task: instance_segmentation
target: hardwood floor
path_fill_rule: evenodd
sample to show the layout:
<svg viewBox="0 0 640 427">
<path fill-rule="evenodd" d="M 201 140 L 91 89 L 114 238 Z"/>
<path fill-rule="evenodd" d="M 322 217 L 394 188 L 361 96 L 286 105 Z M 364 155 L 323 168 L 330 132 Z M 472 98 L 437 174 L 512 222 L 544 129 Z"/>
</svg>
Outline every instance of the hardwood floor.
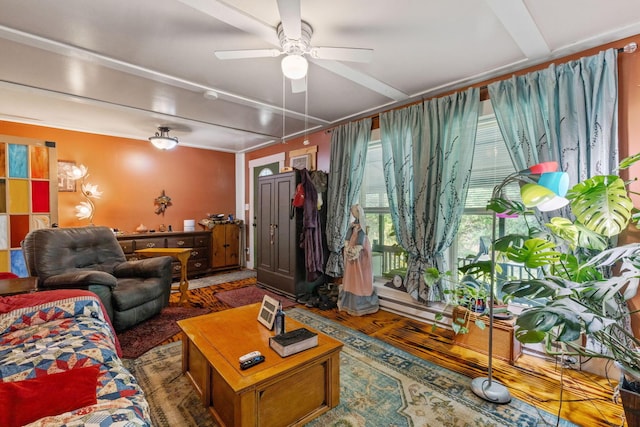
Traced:
<svg viewBox="0 0 640 427">
<path fill-rule="evenodd" d="M 493 378 L 503 383 L 514 397 L 525 401 L 554 415 L 560 413 L 561 417 L 581 426 L 598 427 L 626 426 L 622 406 L 612 400 L 614 387 L 607 379 L 587 373 L 561 367 L 552 362 L 524 354 L 513 365 L 493 358 Z M 487 356 L 453 344 L 453 333 L 440 327 L 432 332 L 432 325 L 383 310 L 374 314 L 358 317 L 334 309 L 325 311 L 298 304 L 298 308 L 304 308 L 393 345 L 419 357 L 472 378 L 487 375 Z M 213 310 L 222 308 L 215 297 L 216 292 L 233 288 L 231 283 L 219 288 L 217 286 L 190 291 L 190 300 L 193 305 L 214 305 Z M 556 425 L 556 417 L 547 417 L 545 425 Z M 172 303 L 179 301 L 175 293 L 172 297 Z M 178 335 L 168 341 L 179 340 Z"/>
<path fill-rule="evenodd" d="M 605 378 L 569 369 L 563 369 L 555 364 L 530 355 L 524 354 L 513 365 L 493 358 L 493 378 L 497 379 L 505 385 L 513 396 L 556 415 L 559 409 L 562 417 L 582 426 L 624 426 L 622 406 L 612 401 L 613 387 Z M 382 310 L 372 315 L 356 317 L 334 310 L 324 311 L 316 309 L 310 310 L 393 345 L 426 360 L 473 378 L 487 375 L 487 356 L 453 344 L 453 332 L 441 328 L 433 332 L 431 325 Z M 564 381 L 564 388 L 559 387 L 561 376 Z M 555 425 L 554 420 L 547 420 L 550 425 Z"/>
</svg>

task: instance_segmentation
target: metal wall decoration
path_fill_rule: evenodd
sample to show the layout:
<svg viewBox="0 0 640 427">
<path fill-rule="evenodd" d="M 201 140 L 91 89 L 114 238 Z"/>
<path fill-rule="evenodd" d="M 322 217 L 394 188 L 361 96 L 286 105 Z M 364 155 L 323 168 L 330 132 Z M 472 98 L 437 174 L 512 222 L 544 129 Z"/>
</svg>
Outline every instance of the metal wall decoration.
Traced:
<svg viewBox="0 0 640 427">
<path fill-rule="evenodd" d="M 171 198 L 165 194 L 165 190 L 162 190 L 161 196 L 155 199 L 154 203 L 156 206 L 155 213 L 158 215 L 162 214 L 164 216 L 165 211 L 167 207 L 171 206 Z"/>
</svg>

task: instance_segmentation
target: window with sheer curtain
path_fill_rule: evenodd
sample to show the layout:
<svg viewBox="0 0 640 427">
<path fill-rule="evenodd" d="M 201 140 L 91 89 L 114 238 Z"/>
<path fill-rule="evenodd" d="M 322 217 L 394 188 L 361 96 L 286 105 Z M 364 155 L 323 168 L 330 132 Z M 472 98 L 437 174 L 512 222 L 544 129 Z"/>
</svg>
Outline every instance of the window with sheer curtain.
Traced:
<svg viewBox="0 0 640 427">
<path fill-rule="evenodd" d="M 372 246 L 374 275 L 377 279 L 389 274 L 393 268 L 403 264 L 403 252 L 398 246 L 393 229 L 384 179 L 379 129 L 374 129 L 372 133 L 367 154 L 367 162 L 359 202 L 365 212 L 368 229 L 368 236 Z"/>
<path fill-rule="evenodd" d="M 490 114 L 483 116 L 479 119 L 471 178 L 465 209 L 457 236 L 456 254 L 458 259 L 475 257 L 486 250 L 486 242 L 490 242 L 492 231 L 492 217 L 491 212 L 486 210 L 487 203 L 491 198 L 494 187 L 501 183 L 507 176 L 515 171 L 494 115 Z M 522 229 L 523 220 L 519 218 L 501 219 L 498 225 L 498 234 L 500 235 Z M 516 184 L 507 187 L 505 196 L 513 200 L 520 200 L 519 190 Z"/>
<path fill-rule="evenodd" d="M 465 212 L 462 219 L 455 244 L 451 249 L 453 263 L 459 263 L 466 258 L 473 258 L 488 248 L 486 244 L 490 243 L 492 218 L 491 212 L 486 210 L 486 204 L 490 200 L 493 189 L 507 176 L 515 171 L 499 129 L 494 115 L 490 113 L 480 117 L 478 125 L 475 151 L 469 191 L 465 206 Z M 402 263 L 402 252 L 397 243 L 391 221 L 383 172 L 382 153 L 379 138 L 379 130 L 374 130 L 368 148 L 366 169 L 360 196 L 360 203 L 363 207 L 366 215 L 368 227 L 368 235 L 374 251 L 374 276 L 379 277 L 389 274 L 389 268 L 397 265 L 383 262 L 385 256 Z M 522 218 L 500 219 L 498 226 L 499 235 L 525 230 Z M 517 184 L 506 189 L 506 196 L 515 200 L 520 198 Z"/>
</svg>

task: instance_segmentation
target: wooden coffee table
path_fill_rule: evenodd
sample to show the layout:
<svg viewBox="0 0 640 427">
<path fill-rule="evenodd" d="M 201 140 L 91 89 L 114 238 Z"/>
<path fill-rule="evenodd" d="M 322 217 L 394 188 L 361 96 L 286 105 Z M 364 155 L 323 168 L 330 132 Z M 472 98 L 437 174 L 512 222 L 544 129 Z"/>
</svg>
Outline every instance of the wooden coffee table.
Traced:
<svg viewBox="0 0 640 427">
<path fill-rule="evenodd" d="M 339 354 L 343 343 L 318 332 L 318 346 L 285 358 L 281 357 L 269 348 L 268 339 L 274 334 L 257 321 L 260 303 L 177 321 L 183 332 L 183 372 L 187 374 L 205 406 L 209 408 L 220 426 L 274 426 L 303 425 L 321 414 L 338 405 L 340 389 L 339 378 L 340 363 Z M 256 349 L 266 357 L 265 361 L 246 370 L 240 370 L 237 358 Z M 306 326 L 286 317 L 286 329 L 291 330 Z"/>
</svg>

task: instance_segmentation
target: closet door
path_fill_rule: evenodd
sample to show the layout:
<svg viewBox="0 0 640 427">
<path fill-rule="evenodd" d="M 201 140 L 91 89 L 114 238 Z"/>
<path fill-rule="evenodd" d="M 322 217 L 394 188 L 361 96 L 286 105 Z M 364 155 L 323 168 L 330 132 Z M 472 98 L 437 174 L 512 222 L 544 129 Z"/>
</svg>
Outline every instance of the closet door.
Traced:
<svg viewBox="0 0 640 427">
<path fill-rule="evenodd" d="M 296 294 L 295 284 L 300 275 L 299 268 L 298 230 L 296 226 L 300 219 L 295 217 L 291 218 L 290 212 L 291 202 L 298 179 L 298 172 L 289 172 L 260 178 L 258 185 L 257 234 L 257 281 L 261 284 L 292 296 Z"/>
<path fill-rule="evenodd" d="M 274 181 L 273 176 L 259 178 L 258 187 L 258 205 L 256 211 L 257 217 L 256 222 L 257 230 L 256 267 L 259 277 L 261 272 L 274 270 L 273 247 L 275 238 L 273 229 L 274 205 L 273 199 L 274 195 Z M 260 281 L 260 276 L 257 280 Z"/>
<path fill-rule="evenodd" d="M 275 175 L 274 191 L 275 190 L 274 200 L 275 202 L 274 221 L 275 234 L 274 257 L 274 271 L 283 276 L 292 279 L 295 273 L 295 260 L 297 241 L 295 216 L 291 219 L 291 204 L 296 184 L 295 175 L 292 173 Z M 294 293 L 293 287 L 288 287 L 287 292 Z"/>
</svg>

